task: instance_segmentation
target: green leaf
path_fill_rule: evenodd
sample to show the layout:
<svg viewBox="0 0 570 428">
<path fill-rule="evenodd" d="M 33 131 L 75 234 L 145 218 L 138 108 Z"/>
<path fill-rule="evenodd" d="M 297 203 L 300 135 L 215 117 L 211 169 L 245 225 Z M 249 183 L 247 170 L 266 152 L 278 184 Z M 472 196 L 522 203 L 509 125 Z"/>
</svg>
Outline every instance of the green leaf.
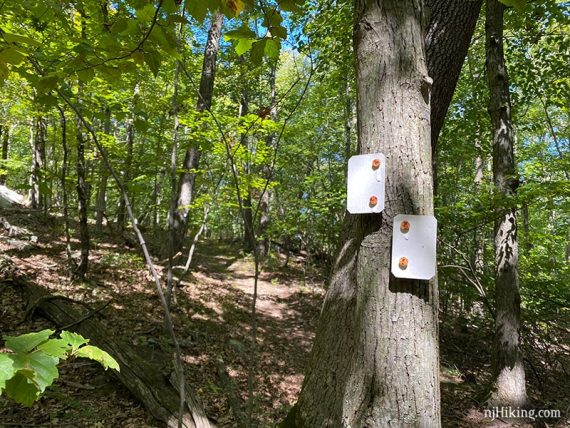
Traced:
<svg viewBox="0 0 570 428">
<path fill-rule="evenodd" d="M 42 343 L 48 340 L 49 338 L 55 331 L 47 329 L 39 332 L 30 333 L 22 335 L 16 337 L 8 336 L 5 337 L 5 346 L 13 351 L 17 353 L 24 353 L 29 352 L 37 346 Z"/>
<path fill-rule="evenodd" d="M 16 34 L 6 33 L 6 32 L 2 34 L 3 38 L 9 43 L 20 43 L 27 44 L 33 46 L 40 47 L 41 43 L 35 40 L 28 37 Z"/>
<path fill-rule="evenodd" d="M 111 32 L 116 33 L 121 33 L 126 30 L 128 29 L 129 24 L 129 20 L 125 18 L 119 18 L 112 24 L 111 28 Z"/>
<path fill-rule="evenodd" d="M 237 54 L 241 56 L 242 55 L 251 49 L 252 46 L 255 41 L 255 39 L 241 39 L 236 43 L 235 48 L 235 50 Z"/>
<path fill-rule="evenodd" d="M 77 73 L 79 79 L 83 82 L 88 82 L 92 80 L 95 76 L 95 72 L 93 68 L 89 67 L 82 70 L 78 70 Z"/>
<path fill-rule="evenodd" d="M 274 8 L 271 8 L 265 13 L 264 18 L 262 25 L 268 28 L 274 26 L 279 26 L 283 22 L 283 18 L 278 10 Z"/>
<path fill-rule="evenodd" d="M 14 368 L 13 359 L 8 355 L 0 352 L 0 396 L 2 391 L 5 387 L 7 381 L 13 377 L 16 372 Z"/>
<path fill-rule="evenodd" d="M 131 56 L 136 64 L 141 65 L 141 66 L 144 65 L 144 52 L 140 50 L 139 50 L 132 53 Z"/>
<path fill-rule="evenodd" d="M 302 12 L 302 11 L 298 3 L 300 3 L 299 0 L 283 0 L 279 2 L 279 6 L 281 10 L 286 11 L 299 13 Z"/>
<path fill-rule="evenodd" d="M 71 351 L 72 347 L 67 340 L 61 339 L 51 339 L 41 344 L 37 348 L 38 350 L 43 352 L 48 355 L 56 357 L 60 359 L 65 359 L 69 351 Z"/>
<path fill-rule="evenodd" d="M 236 17 L 242 12 L 246 4 L 241 0 L 225 0 L 224 9 L 227 9 L 227 11 L 224 11 L 229 18 Z"/>
<path fill-rule="evenodd" d="M 286 39 L 287 37 L 287 29 L 280 25 L 278 26 L 274 26 L 269 28 L 270 33 L 271 35 L 282 39 Z"/>
<path fill-rule="evenodd" d="M 281 43 L 279 39 L 267 39 L 265 46 L 264 52 L 269 58 L 276 59 L 280 56 L 279 55 L 281 47 Z"/>
<path fill-rule="evenodd" d="M 160 70 L 160 67 L 162 59 L 160 55 L 158 53 L 154 52 L 149 52 L 145 54 L 144 59 L 149 68 L 156 78 Z"/>
<path fill-rule="evenodd" d="M 139 9 L 137 9 L 137 20 L 143 23 L 149 23 L 153 18 L 156 12 L 153 2 L 152 2 Z"/>
<path fill-rule="evenodd" d="M 259 65 L 263 62 L 262 61 L 264 55 L 265 47 L 267 40 L 268 39 L 263 39 L 253 43 L 251 51 L 251 60 L 254 64 Z"/>
<path fill-rule="evenodd" d="M 17 373 L 16 375 L 6 382 L 6 393 L 9 398 L 25 406 L 29 407 L 36 401 L 39 396 L 40 392 L 33 382 L 21 373 Z"/>
<path fill-rule="evenodd" d="M 61 331 L 60 338 L 67 342 L 71 348 L 71 352 L 73 353 L 80 347 L 85 344 L 89 343 L 89 339 L 85 338 L 79 334 L 67 331 Z"/>
<path fill-rule="evenodd" d="M 250 28 L 246 26 L 242 26 L 241 28 L 234 30 L 229 31 L 225 33 L 224 38 L 227 41 L 233 40 L 250 39 L 255 39 L 256 38 L 256 34 Z"/>
<path fill-rule="evenodd" d="M 37 89 L 42 93 L 46 93 L 49 92 L 54 89 L 57 85 L 58 81 L 58 77 L 54 75 L 48 75 L 39 79 L 36 85 Z"/>
<path fill-rule="evenodd" d="M 1 51 L 0 52 L 0 60 L 13 65 L 18 65 L 24 61 L 25 57 L 23 53 L 12 47 L 10 47 Z"/>
<path fill-rule="evenodd" d="M 105 369 L 111 368 L 120 371 L 120 368 L 118 363 L 111 355 L 99 348 L 94 346 L 87 345 L 79 349 L 75 356 L 86 358 L 97 361 L 104 366 Z"/>
<path fill-rule="evenodd" d="M 202 24 L 206 16 L 208 9 L 208 2 L 203 0 L 186 0 L 185 4 L 185 8 L 188 13 L 195 19 Z"/>
<path fill-rule="evenodd" d="M 502 3 L 507 6 L 514 7 L 518 12 L 522 12 L 525 10 L 526 6 L 526 0 L 498 0 Z"/>
<path fill-rule="evenodd" d="M 57 364 L 59 363 L 59 358 L 47 354 L 41 351 L 35 351 L 29 354 L 17 354 L 13 356 L 14 366 L 20 374 L 22 374 L 32 381 L 41 394 L 47 387 L 50 386 L 59 375 L 57 368 Z"/>
</svg>

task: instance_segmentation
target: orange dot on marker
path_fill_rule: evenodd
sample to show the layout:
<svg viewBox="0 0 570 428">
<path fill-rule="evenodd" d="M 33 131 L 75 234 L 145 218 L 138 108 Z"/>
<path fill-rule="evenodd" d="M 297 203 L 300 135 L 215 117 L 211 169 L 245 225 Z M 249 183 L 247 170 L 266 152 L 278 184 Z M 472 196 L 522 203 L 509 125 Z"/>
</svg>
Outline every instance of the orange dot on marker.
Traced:
<svg viewBox="0 0 570 428">
<path fill-rule="evenodd" d="M 400 231 L 403 233 L 407 233 L 410 229 L 410 224 L 407 220 L 403 220 L 400 225 Z"/>
<path fill-rule="evenodd" d="M 378 198 L 374 195 L 370 197 L 369 201 L 369 205 L 372 207 L 376 206 L 378 202 Z"/>
<path fill-rule="evenodd" d="M 377 158 L 372 161 L 372 168 L 375 170 L 379 168 L 381 164 L 381 163 L 380 159 L 377 159 Z"/>
<path fill-rule="evenodd" d="M 408 266 L 408 264 L 409 262 L 407 257 L 401 257 L 399 260 L 399 265 L 400 269 L 405 270 Z"/>
</svg>

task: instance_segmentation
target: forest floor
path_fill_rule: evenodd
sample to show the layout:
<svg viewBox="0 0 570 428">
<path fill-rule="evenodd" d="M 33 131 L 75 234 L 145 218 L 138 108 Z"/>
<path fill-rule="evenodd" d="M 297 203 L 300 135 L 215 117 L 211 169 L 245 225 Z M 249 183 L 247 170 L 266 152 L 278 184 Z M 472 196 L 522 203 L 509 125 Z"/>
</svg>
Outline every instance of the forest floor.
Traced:
<svg viewBox="0 0 570 428">
<path fill-rule="evenodd" d="M 0 249 L 11 257 L 21 274 L 45 288 L 96 307 L 111 299 L 111 304 L 97 316 L 111 334 L 129 343 L 149 361 L 165 366 L 170 361 L 171 345 L 163 333 L 163 314 L 154 287 L 137 250 L 126 246 L 111 234 L 93 234 L 89 279 L 82 283 L 72 282 L 67 275 L 65 244 L 61 219 L 28 210 L 0 210 L 0 215 L 13 225 L 29 230 L 38 240 L 24 245 L 7 236 L 0 226 Z M 246 400 L 250 313 L 253 279 L 253 261 L 232 244 L 209 241 L 199 244 L 191 271 L 176 294 L 173 317 L 186 365 L 186 376 L 204 405 L 207 414 L 221 427 L 235 427 L 235 419 L 217 373 L 221 360 L 242 400 Z M 306 264 L 302 256 L 295 256 L 285 268 L 279 258 L 271 259 L 263 268 L 259 283 L 258 318 L 258 348 L 255 381 L 255 413 L 260 427 L 272 427 L 281 420 L 295 401 L 300 389 L 324 294 L 324 276 Z M 59 378 L 40 401 L 29 410 L 0 398 L 0 427 L 159 427 L 146 413 L 144 409 L 114 377 L 95 363 L 77 360 L 62 363 Z M 441 327 L 442 393 L 443 427 L 500 427 L 509 425 L 499 420 L 493 421 L 485 418 L 475 397 L 479 397 L 490 373 L 490 332 L 446 321 Z M 54 327 L 39 316 L 25 322 L 26 302 L 20 290 L 0 285 L 0 335 L 13 335 Z M 539 391 L 531 396 L 540 408 L 560 409 L 563 416 L 568 416 L 570 381 L 562 370 L 559 374 L 528 373 L 529 389 Z M 548 421 L 546 427 L 569 426 L 568 419 Z M 164 367 L 167 374 L 172 367 Z"/>
</svg>

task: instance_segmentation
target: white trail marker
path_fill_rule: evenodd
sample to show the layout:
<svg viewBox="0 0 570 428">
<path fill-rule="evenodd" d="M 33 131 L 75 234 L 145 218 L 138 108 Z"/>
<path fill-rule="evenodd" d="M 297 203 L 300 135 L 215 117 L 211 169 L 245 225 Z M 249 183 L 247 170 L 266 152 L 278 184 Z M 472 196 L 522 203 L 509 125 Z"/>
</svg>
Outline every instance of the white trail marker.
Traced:
<svg viewBox="0 0 570 428">
<path fill-rule="evenodd" d="M 347 210 L 352 214 L 381 213 L 384 208 L 385 183 L 386 167 L 386 160 L 384 155 L 380 153 L 370 154 L 353 156 L 349 159 L 348 164 L 347 193 Z"/>
<path fill-rule="evenodd" d="M 403 278 L 429 280 L 435 276 L 436 270 L 436 255 L 437 221 L 434 216 L 412 215 L 400 214 L 394 217 L 393 230 L 392 249 L 391 270 L 394 276 L 398 278 Z"/>
</svg>

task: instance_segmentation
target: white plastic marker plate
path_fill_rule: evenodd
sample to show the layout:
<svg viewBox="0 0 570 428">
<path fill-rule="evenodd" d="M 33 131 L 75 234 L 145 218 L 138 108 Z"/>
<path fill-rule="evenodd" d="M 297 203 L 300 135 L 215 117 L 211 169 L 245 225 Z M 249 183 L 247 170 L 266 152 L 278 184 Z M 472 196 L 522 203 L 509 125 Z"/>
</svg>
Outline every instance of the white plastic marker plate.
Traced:
<svg viewBox="0 0 570 428">
<path fill-rule="evenodd" d="M 378 213 L 382 212 L 384 208 L 385 180 L 386 163 L 385 156 L 380 153 L 352 156 L 348 162 L 347 197 L 347 209 L 351 214 Z"/>
<path fill-rule="evenodd" d="M 437 221 L 434 216 L 410 215 L 399 214 L 394 218 L 393 229 L 392 252 L 391 270 L 394 276 L 400 278 L 420 279 L 427 280 L 433 278 L 436 272 L 436 251 Z"/>
</svg>

